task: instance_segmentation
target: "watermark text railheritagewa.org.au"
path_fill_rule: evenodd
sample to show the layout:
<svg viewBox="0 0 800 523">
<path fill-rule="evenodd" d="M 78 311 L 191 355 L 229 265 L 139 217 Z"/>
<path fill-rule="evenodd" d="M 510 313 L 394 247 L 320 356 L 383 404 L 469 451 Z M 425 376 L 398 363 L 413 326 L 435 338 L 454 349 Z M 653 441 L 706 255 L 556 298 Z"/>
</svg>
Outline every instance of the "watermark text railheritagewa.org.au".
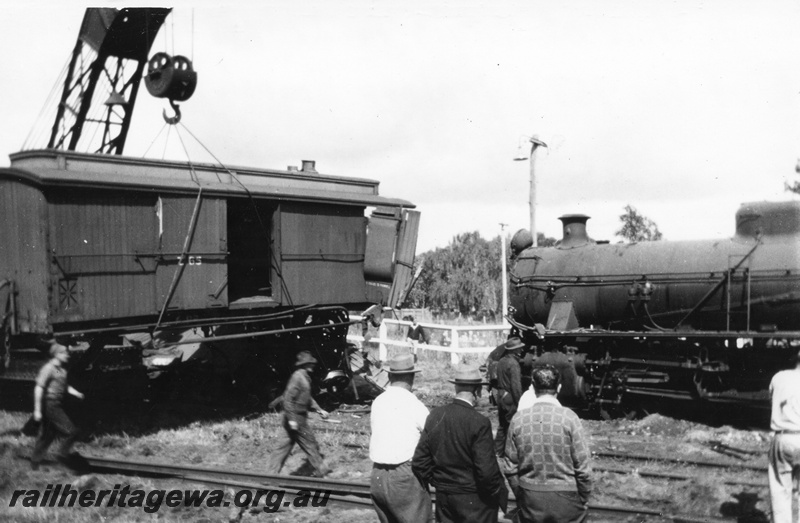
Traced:
<svg viewBox="0 0 800 523">
<path fill-rule="evenodd" d="M 262 507 L 263 512 L 275 512 L 282 507 L 325 507 L 332 491 L 326 490 L 302 490 L 288 496 L 285 490 L 239 490 L 234 493 L 232 501 L 226 500 L 224 490 L 134 489 L 127 485 L 116 484 L 112 490 L 108 489 L 98 490 L 90 489 L 79 491 L 73 488 L 71 484 L 48 484 L 44 491 L 37 489 L 20 489 L 13 491 L 8 507 L 110 507 L 137 508 L 149 513 L 155 513 L 163 506 L 172 508 L 181 507 L 206 507 L 210 508 L 235 506 L 242 508 Z"/>
</svg>

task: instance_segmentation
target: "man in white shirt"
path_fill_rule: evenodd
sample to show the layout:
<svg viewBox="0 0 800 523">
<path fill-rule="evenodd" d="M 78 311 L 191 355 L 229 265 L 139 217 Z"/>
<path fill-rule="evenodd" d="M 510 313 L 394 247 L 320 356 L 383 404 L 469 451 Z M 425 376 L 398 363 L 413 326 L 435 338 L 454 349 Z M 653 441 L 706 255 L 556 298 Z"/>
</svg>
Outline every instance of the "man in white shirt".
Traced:
<svg viewBox="0 0 800 523">
<path fill-rule="evenodd" d="M 415 374 L 420 371 L 414 369 L 414 356 L 409 354 L 390 359 L 388 371 L 390 382 L 386 390 L 373 401 L 371 413 L 370 459 L 374 462 L 371 477 L 371 497 L 380 521 L 384 523 L 413 523 L 430 521 L 432 514 L 431 499 L 427 490 L 412 472 L 411 462 L 429 411 L 412 393 Z"/>
<path fill-rule="evenodd" d="M 769 482 L 772 511 L 772 521 L 777 523 L 792 522 L 792 496 L 793 480 L 800 476 L 800 353 L 795 359 L 795 368 L 778 372 L 771 380 L 770 391 L 772 402 L 771 429 L 775 432 L 769 453 Z"/>
<path fill-rule="evenodd" d="M 517 409 L 517 413 L 519 411 L 533 406 L 536 401 L 536 394 L 535 389 L 532 383 L 529 388 L 523 393 L 521 397 Z"/>
</svg>

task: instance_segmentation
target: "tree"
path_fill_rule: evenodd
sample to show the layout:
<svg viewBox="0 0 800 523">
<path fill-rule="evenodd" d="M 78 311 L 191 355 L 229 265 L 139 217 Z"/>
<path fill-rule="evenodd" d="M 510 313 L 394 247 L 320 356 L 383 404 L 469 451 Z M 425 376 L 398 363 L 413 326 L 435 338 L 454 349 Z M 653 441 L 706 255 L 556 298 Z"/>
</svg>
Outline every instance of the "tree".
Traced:
<svg viewBox="0 0 800 523">
<path fill-rule="evenodd" d="M 791 185 L 785 182 L 784 185 L 785 190 L 796 194 L 800 194 L 800 181 L 794 181 Z M 796 172 L 800 174 L 800 159 L 798 159 L 798 162 L 795 168 Z"/>
<path fill-rule="evenodd" d="M 648 218 L 642 215 L 631 205 L 625 207 L 625 213 L 619 216 L 622 226 L 615 234 L 631 242 L 652 241 L 662 240 L 662 234 L 659 230 L 657 224 Z"/>
<path fill-rule="evenodd" d="M 502 290 L 501 241 L 505 241 L 507 257 L 511 253 L 509 236 L 497 236 L 491 240 L 485 239 L 477 231 L 455 235 L 447 247 L 434 249 L 416 256 L 415 265 L 423 267 L 416 285 L 409 294 L 407 302 L 409 306 L 417 308 L 431 308 L 458 312 L 467 315 L 486 310 L 496 315 L 502 312 Z M 540 232 L 539 237 L 540 246 L 549 246 L 555 243 L 555 238 L 546 238 Z"/>
</svg>

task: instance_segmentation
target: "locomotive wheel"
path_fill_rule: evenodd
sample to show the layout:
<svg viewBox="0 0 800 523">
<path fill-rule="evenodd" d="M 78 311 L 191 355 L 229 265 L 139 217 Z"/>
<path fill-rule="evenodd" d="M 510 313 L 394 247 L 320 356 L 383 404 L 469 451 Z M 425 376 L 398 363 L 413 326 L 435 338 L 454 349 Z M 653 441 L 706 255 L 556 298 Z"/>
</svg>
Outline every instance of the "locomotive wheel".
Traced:
<svg viewBox="0 0 800 523">
<path fill-rule="evenodd" d="M 633 420 L 639 417 L 640 414 L 638 406 L 624 401 L 618 405 L 604 407 L 600 407 L 599 412 L 600 417 L 606 421 L 623 418 L 629 420 Z"/>
</svg>

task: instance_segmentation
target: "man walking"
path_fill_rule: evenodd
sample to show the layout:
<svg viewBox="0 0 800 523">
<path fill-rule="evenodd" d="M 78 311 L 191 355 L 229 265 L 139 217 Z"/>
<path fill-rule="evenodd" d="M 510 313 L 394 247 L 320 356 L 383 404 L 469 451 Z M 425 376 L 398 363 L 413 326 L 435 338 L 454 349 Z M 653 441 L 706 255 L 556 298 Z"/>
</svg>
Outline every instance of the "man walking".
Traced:
<svg viewBox="0 0 800 523">
<path fill-rule="evenodd" d="M 67 347 L 53 340 L 50 346 L 51 360 L 43 366 L 37 377 L 34 392 L 34 411 L 33 416 L 36 421 L 41 421 L 41 428 L 31 458 L 31 465 L 34 470 L 38 469 L 44 454 L 57 435 L 64 437 L 57 455 L 58 461 L 72 468 L 78 467 L 78 459 L 71 454 L 71 449 L 80 432 L 64 411 L 63 403 L 68 393 L 82 400 L 85 396 L 67 383 L 67 367 L 70 357 Z"/>
<path fill-rule="evenodd" d="M 800 475 L 800 352 L 795 359 L 795 368 L 778 372 L 772 379 L 770 389 L 772 403 L 771 418 L 771 429 L 774 433 L 769 453 L 769 483 L 773 522 L 778 523 L 797 521 L 792 515 L 792 493 L 793 485 Z"/>
<path fill-rule="evenodd" d="M 308 411 L 313 410 L 319 413 L 323 418 L 327 418 L 328 414 L 325 410 L 321 409 L 311 395 L 311 375 L 318 361 L 307 351 L 301 351 L 297 356 L 295 365 L 296 369 L 290 378 L 283 394 L 283 427 L 285 431 L 276 448 L 269 456 L 266 468 L 267 474 L 278 474 L 296 443 L 306 453 L 311 464 L 316 470 L 318 476 L 323 477 L 330 472 L 320 453 L 318 443 L 308 424 Z"/>
<path fill-rule="evenodd" d="M 520 338 L 512 337 L 507 340 L 504 354 L 497 364 L 497 384 L 495 392 L 495 399 L 498 409 L 498 427 L 495 438 L 494 446 L 496 455 L 502 458 L 504 454 L 507 431 L 513 417 L 517 410 L 517 406 L 522 395 L 522 386 L 520 360 L 521 350 L 525 347 Z"/>
<path fill-rule="evenodd" d="M 413 355 L 403 355 L 390 360 L 388 371 L 390 383 L 384 392 L 377 397 L 372 404 L 370 421 L 371 433 L 369 454 L 373 464 L 371 476 L 371 497 L 381 523 L 423 523 L 431 520 L 432 512 L 431 498 L 427 490 L 412 472 L 411 462 L 429 411 L 412 392 L 415 374 L 421 371 L 414 369 Z"/>
<path fill-rule="evenodd" d="M 533 405 L 518 412 L 511 423 L 505 451 L 506 475 L 516 496 L 519 522 L 582 522 L 586 520 L 591 486 L 589 461 L 590 454 L 587 440 L 580 421 L 576 414 L 559 403 L 556 396 L 560 387 L 558 370 L 550 365 L 536 366 L 532 373 L 532 381 L 537 398 Z"/>
<path fill-rule="evenodd" d="M 498 508 L 506 512 L 508 493 L 496 460 L 491 433 L 491 422 L 474 410 L 484 384 L 478 367 L 462 366 L 456 372 L 455 379 L 450 381 L 455 384 L 456 397 L 451 404 L 434 409 L 428 417 L 413 458 L 412 469 L 422 480 L 436 487 L 436 521 L 446 523 L 452 522 L 493 523 L 498 522 Z"/>
</svg>

